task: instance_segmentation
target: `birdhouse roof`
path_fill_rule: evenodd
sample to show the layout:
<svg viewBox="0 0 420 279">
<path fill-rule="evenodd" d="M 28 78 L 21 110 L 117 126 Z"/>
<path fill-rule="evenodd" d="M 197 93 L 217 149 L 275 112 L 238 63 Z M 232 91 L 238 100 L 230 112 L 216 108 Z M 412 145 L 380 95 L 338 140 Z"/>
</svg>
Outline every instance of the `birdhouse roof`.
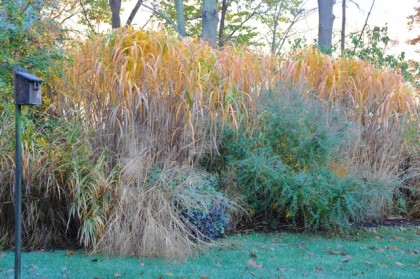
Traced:
<svg viewBox="0 0 420 279">
<path fill-rule="evenodd" d="M 25 72 L 15 71 L 15 74 L 24 78 L 30 81 L 35 82 L 44 82 L 44 80 L 33 75 L 29 73 Z"/>
</svg>

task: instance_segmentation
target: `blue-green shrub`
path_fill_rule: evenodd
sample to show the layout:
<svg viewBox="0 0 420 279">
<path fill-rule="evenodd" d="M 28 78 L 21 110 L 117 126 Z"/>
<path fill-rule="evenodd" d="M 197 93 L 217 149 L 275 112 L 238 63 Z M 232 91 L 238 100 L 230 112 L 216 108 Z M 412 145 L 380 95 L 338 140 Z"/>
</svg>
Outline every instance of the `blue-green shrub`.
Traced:
<svg viewBox="0 0 420 279">
<path fill-rule="evenodd" d="M 164 190 L 171 192 L 173 204 L 182 219 L 190 224 L 198 231 L 196 237 L 208 240 L 219 238 L 224 236 L 225 230 L 229 223 L 229 211 L 232 207 L 230 201 L 220 192 L 215 189 L 218 187 L 219 182 L 217 177 L 202 171 L 193 171 L 187 168 L 186 170 L 177 170 L 172 173 L 166 170 L 162 172 L 160 169 L 154 169 L 148 182 L 149 185 L 154 185 L 159 182 L 166 185 Z"/>
<path fill-rule="evenodd" d="M 216 190 L 218 179 L 214 176 L 201 172 L 195 172 L 188 177 L 188 181 L 184 181 L 185 187 L 180 187 L 174 194 L 178 197 L 176 201 L 179 211 L 185 219 L 193 225 L 202 235 L 206 239 L 210 240 L 222 237 L 224 236 L 225 230 L 229 222 L 229 201 L 224 195 Z"/>
<path fill-rule="evenodd" d="M 339 112 L 315 100 L 308 100 L 296 94 L 284 94 L 266 93 L 259 102 L 256 125 L 251 128 L 242 126 L 237 132 L 226 126 L 220 145 L 220 156 L 211 159 L 206 158 L 208 170 L 220 173 L 225 188 L 236 187 L 235 191 L 241 193 L 245 204 L 258 226 L 262 225 L 269 229 L 276 229 L 282 224 L 288 224 L 297 229 L 304 229 L 309 231 L 322 230 L 348 230 L 352 223 L 375 220 L 395 209 L 396 200 L 402 205 L 398 192 L 399 181 L 385 185 L 361 175 L 349 173 L 342 175 L 334 171 L 331 166 L 332 160 L 339 162 L 343 159 L 339 151 L 352 136 L 349 129 L 351 125 Z"/>
</svg>

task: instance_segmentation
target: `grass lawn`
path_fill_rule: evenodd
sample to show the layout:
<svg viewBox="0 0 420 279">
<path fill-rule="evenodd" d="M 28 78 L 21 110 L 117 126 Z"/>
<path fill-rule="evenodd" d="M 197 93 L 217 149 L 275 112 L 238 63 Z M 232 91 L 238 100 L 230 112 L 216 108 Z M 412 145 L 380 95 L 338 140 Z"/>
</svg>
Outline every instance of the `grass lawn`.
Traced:
<svg viewBox="0 0 420 279">
<path fill-rule="evenodd" d="M 345 278 L 420 278 L 420 227 L 406 227 L 397 229 L 384 228 L 363 230 L 352 236 L 342 238 L 338 237 L 291 233 L 236 235 L 217 241 L 217 246 L 202 252 L 195 258 L 180 262 L 159 259 L 117 258 L 110 258 L 97 255 L 87 255 L 82 251 L 42 251 L 23 253 L 23 278 L 179 278 Z M 14 255 L 12 251 L 2 251 L 0 255 L 0 278 L 13 278 Z"/>
</svg>

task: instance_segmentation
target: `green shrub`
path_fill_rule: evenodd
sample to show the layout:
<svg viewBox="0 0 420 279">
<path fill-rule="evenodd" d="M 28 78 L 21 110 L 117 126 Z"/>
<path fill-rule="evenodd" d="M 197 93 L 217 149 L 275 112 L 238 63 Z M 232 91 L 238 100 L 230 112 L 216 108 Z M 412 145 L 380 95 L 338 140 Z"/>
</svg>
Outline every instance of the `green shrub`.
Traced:
<svg viewBox="0 0 420 279">
<path fill-rule="evenodd" d="M 310 231 L 323 230 L 348 230 L 352 223 L 376 220 L 395 209 L 396 201 L 399 205 L 403 204 L 397 188 L 402 185 L 397 179 L 387 184 L 347 170 L 343 173 L 338 172 L 333 166 L 346 158 L 342 155 L 345 144 L 352 139 L 350 131 L 351 124 L 339 112 L 337 108 L 331 108 L 315 100 L 306 99 L 294 93 L 283 95 L 268 92 L 260 99 L 255 127 L 241 127 L 237 133 L 226 126 L 220 145 L 220 156 L 207 160 L 208 170 L 220 173 L 227 192 L 241 192 L 243 201 L 254 219 L 254 225 L 262 225 L 268 229 L 276 229 L 281 224 L 289 224 L 296 228 Z M 234 191 L 228 187 L 235 187 Z"/>
</svg>

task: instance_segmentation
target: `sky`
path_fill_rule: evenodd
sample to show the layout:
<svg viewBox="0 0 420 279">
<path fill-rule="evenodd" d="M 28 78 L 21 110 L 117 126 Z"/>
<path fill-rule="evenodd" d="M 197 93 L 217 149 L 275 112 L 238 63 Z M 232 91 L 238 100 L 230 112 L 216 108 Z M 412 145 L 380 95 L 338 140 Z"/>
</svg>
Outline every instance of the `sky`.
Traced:
<svg viewBox="0 0 420 279">
<path fill-rule="evenodd" d="M 419 0 L 376 0 L 367 25 L 371 27 L 377 26 L 381 27 L 388 23 L 388 35 L 394 43 L 387 51 L 388 54 L 398 54 L 403 51 L 406 52 L 406 58 L 420 61 L 420 53 L 415 52 L 420 50 L 420 46 L 411 46 L 405 43 L 409 39 L 420 33 L 420 27 L 416 30 L 409 32 L 407 26 L 407 17 L 414 13 L 414 7 L 420 6 Z M 359 5 L 359 7 L 347 0 L 347 21 L 346 26 L 347 32 L 351 32 L 360 31 L 363 27 L 371 5 L 373 0 L 352 0 Z M 317 37 L 318 29 L 318 14 L 314 13 L 296 25 L 296 30 L 306 37 L 308 42 L 312 42 Z M 334 40 L 338 41 L 340 37 L 341 25 L 341 0 L 337 0 L 337 3 L 334 8 L 334 14 L 336 18 L 334 22 Z M 122 23 L 125 23 L 133 7 L 137 1 L 135 0 L 129 0 L 123 3 L 123 7 L 124 11 L 121 17 Z M 133 23 L 142 27 L 149 17 L 149 13 L 142 9 L 140 9 Z M 303 7 L 309 9 L 317 7 L 317 0 L 307 0 Z"/>
<path fill-rule="evenodd" d="M 388 28 L 388 36 L 398 44 L 394 45 L 387 51 L 391 54 L 399 53 L 402 51 L 406 52 L 408 58 L 420 61 L 420 54 L 415 52 L 415 50 L 420 50 L 420 46 L 411 46 L 405 43 L 409 39 L 420 33 L 420 29 L 409 32 L 407 25 L 407 17 L 415 12 L 413 7 L 420 6 L 419 0 L 376 0 L 367 24 L 372 28 L 376 26 L 384 27 L 387 22 Z M 373 0 L 353 0 L 359 5 L 360 9 L 354 4 L 347 0 L 347 13 L 346 28 L 348 32 L 359 31 L 362 29 Z M 318 31 L 318 14 L 314 13 L 311 17 L 304 21 L 300 22 L 298 28 L 309 31 L 305 34 L 309 38 L 316 38 Z M 335 40 L 339 40 L 341 28 L 342 13 L 341 8 L 341 1 L 338 0 L 334 8 L 334 14 L 336 18 L 334 22 L 334 28 Z M 312 8 L 317 7 L 317 0 L 308 0 L 305 8 Z"/>
</svg>

